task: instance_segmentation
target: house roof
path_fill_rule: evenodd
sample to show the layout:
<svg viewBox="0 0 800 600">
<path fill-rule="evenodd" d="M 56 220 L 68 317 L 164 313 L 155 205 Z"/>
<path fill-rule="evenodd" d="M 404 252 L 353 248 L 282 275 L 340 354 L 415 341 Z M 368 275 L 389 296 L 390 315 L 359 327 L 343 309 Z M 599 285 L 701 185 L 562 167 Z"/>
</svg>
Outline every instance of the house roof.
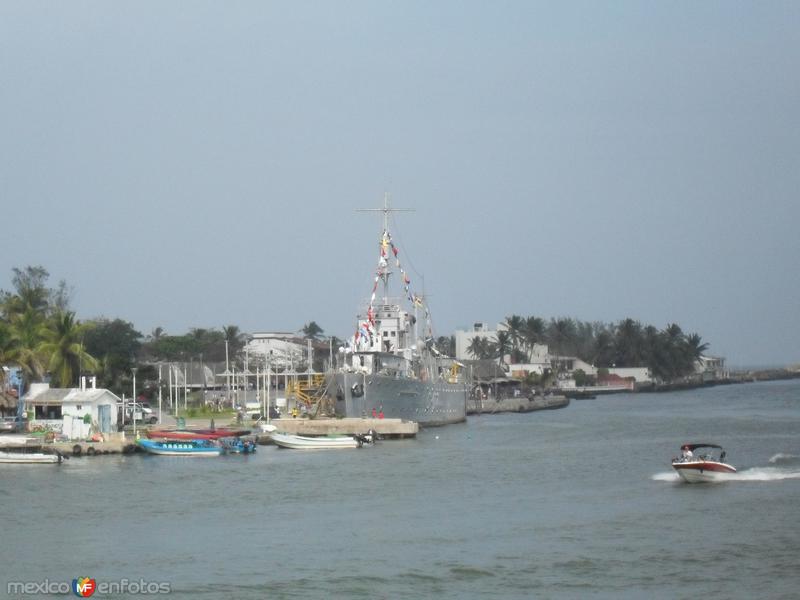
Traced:
<svg viewBox="0 0 800 600">
<path fill-rule="evenodd" d="M 82 390 L 78 388 L 50 388 L 39 393 L 31 397 L 29 393 L 24 396 L 24 400 L 29 403 L 37 405 L 60 405 L 64 403 L 90 403 L 95 402 L 107 395 L 114 399 L 119 400 L 116 395 L 104 388 Z"/>
</svg>

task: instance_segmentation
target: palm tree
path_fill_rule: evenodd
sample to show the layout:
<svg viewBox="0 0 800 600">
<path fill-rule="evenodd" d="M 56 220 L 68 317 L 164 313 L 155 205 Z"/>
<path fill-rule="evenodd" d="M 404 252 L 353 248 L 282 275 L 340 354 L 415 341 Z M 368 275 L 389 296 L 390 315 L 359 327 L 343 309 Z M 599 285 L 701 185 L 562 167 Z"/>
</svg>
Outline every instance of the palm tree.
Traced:
<svg viewBox="0 0 800 600">
<path fill-rule="evenodd" d="M 573 349 L 573 342 L 575 334 L 575 322 L 570 318 L 561 318 L 557 320 L 551 320 L 548 329 L 548 335 L 550 342 L 555 348 L 558 354 L 565 354 Z"/>
<path fill-rule="evenodd" d="M 706 350 L 707 350 L 709 345 L 707 343 L 703 343 L 700 335 L 693 333 L 686 338 L 686 343 L 689 355 L 693 361 L 698 361 Z"/>
<path fill-rule="evenodd" d="M 25 382 L 40 381 L 44 374 L 44 362 L 40 348 L 41 344 L 46 338 L 48 331 L 47 326 L 42 313 L 28 305 L 23 312 L 11 315 L 9 326 L 8 350 L 5 358 L 18 364 L 23 373 Z"/>
<path fill-rule="evenodd" d="M 517 315 L 512 315 L 507 317 L 505 322 L 511 343 L 512 354 L 517 354 L 521 342 L 523 338 L 523 329 L 525 325 L 525 320 L 521 317 Z"/>
<path fill-rule="evenodd" d="M 232 356 L 237 354 L 245 344 L 243 339 L 244 335 L 240 330 L 238 326 L 232 325 L 222 327 L 224 338 L 228 341 L 230 348 L 230 352 Z"/>
<path fill-rule="evenodd" d="M 56 385 L 63 388 L 70 387 L 76 383 L 78 375 L 83 371 L 95 371 L 98 367 L 98 361 L 84 349 L 81 339 L 86 327 L 75 320 L 74 313 L 68 311 L 58 313 L 52 318 L 53 328 L 49 331 L 45 341 L 40 346 L 40 350 Z"/>
<path fill-rule="evenodd" d="M 237 341 L 241 335 L 239 327 L 234 325 L 228 325 L 223 327 L 222 329 L 225 339 L 231 342 Z"/>
<path fill-rule="evenodd" d="M 0 365 L 4 365 L 8 362 L 7 357 L 11 349 L 11 335 L 10 330 L 7 324 L 4 320 L 0 319 Z M 0 369 L 0 384 L 5 383 L 5 370 Z"/>
<path fill-rule="evenodd" d="M 534 345 L 542 343 L 545 337 L 545 324 L 543 319 L 534 316 L 530 316 L 526 318 L 523 330 L 523 339 L 528 351 L 528 355 L 529 361 L 532 356 Z"/>
<path fill-rule="evenodd" d="M 615 334 L 614 347 L 615 345 L 615 363 L 620 366 L 633 367 L 641 366 L 644 357 L 643 348 L 642 328 L 640 323 L 628 318 L 618 324 Z"/>
<path fill-rule="evenodd" d="M 476 359 L 480 359 L 480 360 L 489 358 L 491 353 L 491 342 L 485 336 L 475 336 L 471 341 L 467 349 L 468 352 Z"/>
<path fill-rule="evenodd" d="M 451 357 L 455 355 L 455 340 L 454 336 L 440 336 L 436 338 L 435 346 L 438 351 L 446 356 L 450 356 Z"/>
<path fill-rule="evenodd" d="M 510 354 L 513 350 L 513 345 L 512 338 L 509 332 L 505 331 L 498 331 L 495 344 L 493 345 L 494 353 L 494 357 L 502 360 L 505 355 Z"/>
<path fill-rule="evenodd" d="M 302 331 L 304 335 L 304 338 L 315 340 L 322 334 L 325 332 L 315 321 L 311 321 L 303 326 Z"/>
</svg>

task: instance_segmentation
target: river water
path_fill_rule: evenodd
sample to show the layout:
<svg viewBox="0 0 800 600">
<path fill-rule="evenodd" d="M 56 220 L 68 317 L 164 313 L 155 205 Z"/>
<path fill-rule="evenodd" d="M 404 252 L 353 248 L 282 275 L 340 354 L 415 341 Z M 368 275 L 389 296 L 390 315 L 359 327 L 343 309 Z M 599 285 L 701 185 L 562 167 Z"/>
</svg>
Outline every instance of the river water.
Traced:
<svg viewBox="0 0 800 600">
<path fill-rule="evenodd" d="M 422 431 L 415 440 L 385 441 L 361 450 L 300 452 L 261 446 L 257 455 L 199 459 L 132 455 L 72 459 L 62 465 L 1 465 L 0 596 L 8 590 L 7 582 L 68 582 L 83 575 L 101 582 L 167 583 L 175 598 L 643 598 L 797 598 L 800 586 L 800 380 L 738 385 L 663 394 L 616 395 L 572 403 L 565 410 L 473 417 L 465 424 Z M 683 442 L 714 442 L 723 445 L 740 473 L 724 484 L 680 484 L 668 464 Z"/>
</svg>

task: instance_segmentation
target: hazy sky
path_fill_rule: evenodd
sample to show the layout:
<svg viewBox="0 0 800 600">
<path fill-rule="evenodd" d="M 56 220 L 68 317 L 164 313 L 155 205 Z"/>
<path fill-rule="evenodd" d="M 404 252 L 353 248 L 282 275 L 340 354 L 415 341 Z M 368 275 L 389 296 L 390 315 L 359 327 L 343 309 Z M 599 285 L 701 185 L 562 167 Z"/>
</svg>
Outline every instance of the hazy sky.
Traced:
<svg viewBox="0 0 800 600">
<path fill-rule="evenodd" d="M 235 323 L 244 331 L 295 330 L 312 319 L 340 338 L 352 334 L 355 310 L 370 294 L 381 220 L 354 209 L 381 205 L 386 190 L 396 206 L 416 209 L 396 216 L 394 234 L 417 290 L 423 277 L 438 336 L 481 320 L 494 324 L 513 314 L 612 322 L 630 317 L 661 328 L 672 322 L 701 335 L 712 352 L 740 365 L 800 362 L 800 2 L 412 2 L 9 2 L 0 2 L 0 289 L 11 289 L 12 268 L 40 264 L 75 288 L 72 304 L 80 318 L 121 317 L 146 334 L 159 325 L 171 333 Z"/>
</svg>

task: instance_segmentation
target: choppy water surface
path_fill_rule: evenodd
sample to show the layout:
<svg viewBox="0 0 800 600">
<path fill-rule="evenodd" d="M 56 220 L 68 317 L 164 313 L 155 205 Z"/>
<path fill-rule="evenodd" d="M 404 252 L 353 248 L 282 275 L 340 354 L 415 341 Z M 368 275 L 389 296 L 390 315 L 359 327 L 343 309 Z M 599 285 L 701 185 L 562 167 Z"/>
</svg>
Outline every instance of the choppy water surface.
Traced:
<svg viewBox="0 0 800 600">
<path fill-rule="evenodd" d="M 139 580 L 170 583 L 173 598 L 396 598 L 400 597 L 607 598 L 797 598 L 800 577 L 800 381 L 729 386 L 669 394 L 608 396 L 592 401 L 575 401 L 564 410 L 470 418 L 467 424 L 423 431 L 415 440 L 387 441 L 366 449 L 304 452 L 261 447 L 257 456 L 202 459 L 138 456 L 73 459 L 59 467 L 0 465 L 2 596 L 8 581 L 68 581 L 83 575 L 102 581 Z M 668 464 L 683 442 L 722 443 L 740 474 L 721 484 L 691 485 L 679 483 Z"/>
</svg>

